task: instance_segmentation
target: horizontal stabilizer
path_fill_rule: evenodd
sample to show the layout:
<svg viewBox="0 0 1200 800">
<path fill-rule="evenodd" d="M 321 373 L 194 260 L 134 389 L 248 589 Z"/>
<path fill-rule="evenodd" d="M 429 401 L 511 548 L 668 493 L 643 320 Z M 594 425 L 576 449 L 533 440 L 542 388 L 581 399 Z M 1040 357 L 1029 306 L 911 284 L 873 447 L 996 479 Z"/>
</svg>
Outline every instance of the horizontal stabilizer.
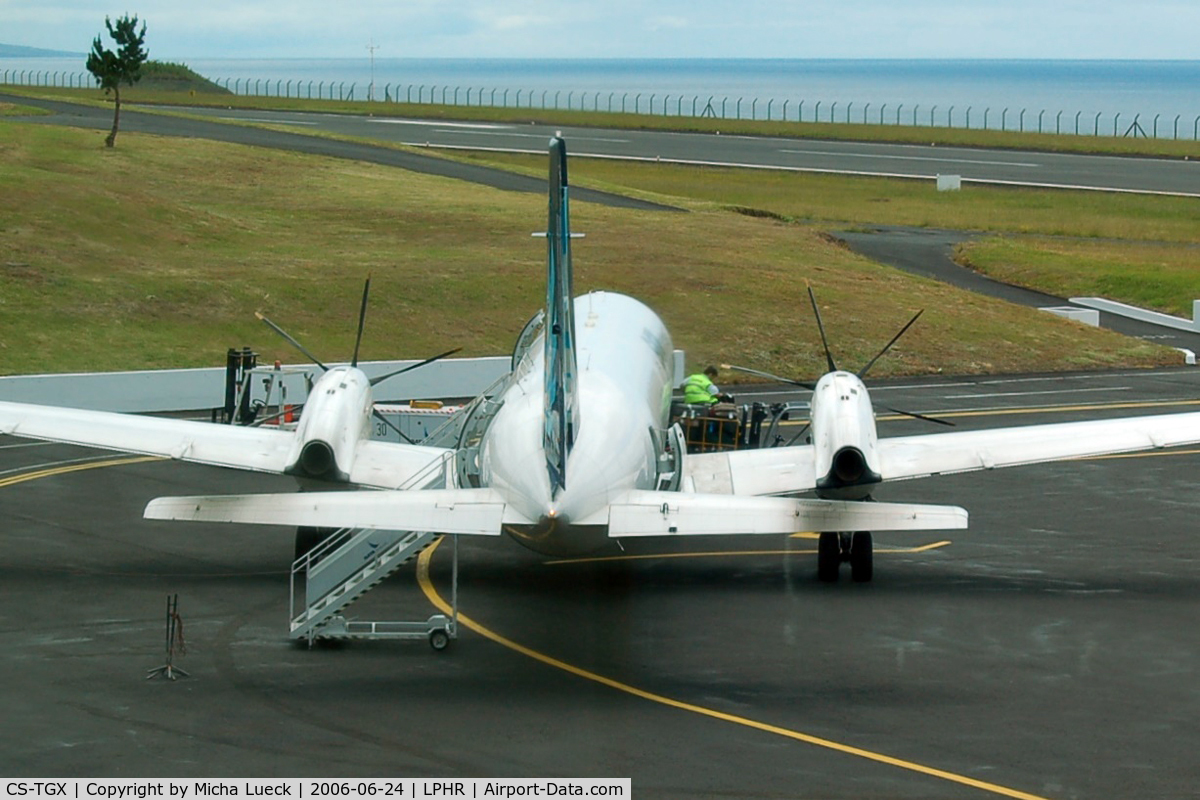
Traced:
<svg viewBox="0 0 1200 800">
<path fill-rule="evenodd" d="M 968 515 L 964 509 L 955 506 L 714 495 L 666 492 L 632 491 L 609 507 L 609 535 L 613 537 L 636 536 L 726 534 L 789 534 L 808 531 L 881 531 L 962 529 L 967 527 Z"/>
<path fill-rule="evenodd" d="M 487 489 L 462 489 L 402 492 L 394 491 L 325 492 L 216 496 L 168 497 L 151 500 L 144 513 L 145 518 L 153 519 L 338 528 L 369 528 L 391 530 L 417 530 L 451 534 L 500 535 L 503 522 L 528 524 L 523 517 L 507 510 L 504 500 L 494 491 Z"/>
</svg>

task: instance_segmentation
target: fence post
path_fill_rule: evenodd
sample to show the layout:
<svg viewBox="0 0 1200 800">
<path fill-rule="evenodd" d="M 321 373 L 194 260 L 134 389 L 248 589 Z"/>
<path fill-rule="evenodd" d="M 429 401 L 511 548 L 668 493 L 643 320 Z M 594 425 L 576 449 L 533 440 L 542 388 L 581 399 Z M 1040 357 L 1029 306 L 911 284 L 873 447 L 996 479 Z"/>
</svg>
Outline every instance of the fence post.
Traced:
<svg viewBox="0 0 1200 800">
<path fill-rule="evenodd" d="M 884 116 L 887 106 L 886 102 L 881 106 L 880 113 L 880 125 L 884 125 Z"/>
<path fill-rule="evenodd" d="M 851 119 L 851 114 L 853 105 L 853 101 L 848 103 L 846 113 L 846 123 L 850 125 Z"/>
<path fill-rule="evenodd" d="M 767 108 L 767 121 L 771 121 L 772 112 L 773 98 L 769 98 Z"/>
<path fill-rule="evenodd" d="M 1195 141 L 1197 138 L 1197 126 L 1200 125 L 1200 116 L 1197 116 L 1194 121 L 1193 132 L 1193 140 Z"/>
<path fill-rule="evenodd" d="M 968 106 L 966 110 L 965 118 L 966 129 L 970 130 L 970 114 L 973 106 Z"/>
<path fill-rule="evenodd" d="M 756 119 L 756 110 L 757 98 L 752 98 L 752 104 L 751 115 L 752 113 L 751 119 L 754 120 Z"/>
<path fill-rule="evenodd" d="M 865 126 L 868 122 L 868 113 L 871 105 L 868 101 L 865 105 L 863 113 L 863 123 Z"/>
<path fill-rule="evenodd" d="M 1176 140 L 1178 139 L 1178 125 L 1181 115 L 1176 115 L 1173 125 L 1173 139 Z"/>
<path fill-rule="evenodd" d="M 740 113 L 740 108 L 742 100 L 740 96 L 737 100 L 735 110 L 737 120 L 741 120 Z"/>
<path fill-rule="evenodd" d="M 1039 112 L 1038 119 L 1038 132 L 1040 135 L 1043 131 L 1043 116 L 1045 112 L 1044 109 Z"/>
<path fill-rule="evenodd" d="M 901 103 L 897 109 L 896 118 L 896 125 L 900 125 L 900 118 L 904 105 Z"/>
<path fill-rule="evenodd" d="M 1113 136 L 1116 137 L 1118 136 L 1118 132 L 1120 113 L 1118 112 L 1114 117 L 1114 125 L 1113 132 L 1114 130 Z"/>
<path fill-rule="evenodd" d="M 803 112 L 804 100 L 800 100 L 798 107 L 798 116 L 797 121 L 802 124 L 803 121 Z"/>
<path fill-rule="evenodd" d="M 1161 114 L 1156 114 L 1153 120 L 1153 125 L 1152 134 L 1153 138 L 1157 139 L 1158 137 L 1157 133 L 1159 116 L 1160 118 Z"/>
<path fill-rule="evenodd" d="M 1002 132 L 1006 130 L 1006 117 L 1008 109 L 1007 107 L 1002 110 Z"/>
<path fill-rule="evenodd" d="M 1075 125 L 1074 127 L 1075 131 L 1075 135 L 1079 135 L 1079 121 L 1082 111 L 1077 111 L 1075 118 Z"/>
<path fill-rule="evenodd" d="M 918 124 L 917 121 L 917 116 L 920 105 L 918 103 L 913 110 L 913 119 L 912 124 L 914 127 Z M 899 124 L 899 116 L 897 119 L 897 124 Z"/>
<path fill-rule="evenodd" d="M 1102 112 L 1097 112 L 1094 122 L 1094 136 L 1098 136 L 1098 125 Z"/>
<path fill-rule="evenodd" d="M 1022 108 L 1019 114 L 1019 132 L 1024 132 L 1023 121 L 1026 109 Z"/>
<path fill-rule="evenodd" d="M 936 112 L 938 106 L 934 105 L 931 109 L 930 116 L 931 122 L 929 127 L 934 127 L 935 124 L 934 120 Z"/>
<path fill-rule="evenodd" d="M 948 112 L 948 121 L 947 128 L 953 128 L 953 124 L 952 117 L 955 106 L 951 106 Z"/>
<path fill-rule="evenodd" d="M 830 114 L 830 122 L 832 123 L 835 121 L 834 116 L 836 112 L 837 101 L 833 101 L 831 105 Z"/>
</svg>

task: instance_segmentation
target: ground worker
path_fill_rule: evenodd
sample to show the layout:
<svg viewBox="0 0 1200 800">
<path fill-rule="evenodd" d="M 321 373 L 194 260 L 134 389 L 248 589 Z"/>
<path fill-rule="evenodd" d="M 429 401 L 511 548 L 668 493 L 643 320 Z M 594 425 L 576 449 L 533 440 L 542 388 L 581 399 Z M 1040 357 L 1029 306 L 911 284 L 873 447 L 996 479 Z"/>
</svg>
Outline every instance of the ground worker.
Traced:
<svg viewBox="0 0 1200 800">
<path fill-rule="evenodd" d="M 713 405 L 719 402 L 720 390 L 713 381 L 718 375 L 716 366 L 710 365 L 705 368 L 703 372 L 690 375 L 683 384 L 684 394 L 684 402 L 690 405 Z"/>
</svg>

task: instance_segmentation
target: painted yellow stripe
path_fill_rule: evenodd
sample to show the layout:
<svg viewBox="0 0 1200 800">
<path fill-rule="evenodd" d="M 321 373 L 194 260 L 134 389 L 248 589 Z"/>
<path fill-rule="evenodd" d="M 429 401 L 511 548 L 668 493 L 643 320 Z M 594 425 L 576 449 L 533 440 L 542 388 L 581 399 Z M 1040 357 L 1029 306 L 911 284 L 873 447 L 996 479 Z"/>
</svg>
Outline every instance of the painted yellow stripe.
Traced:
<svg viewBox="0 0 1200 800">
<path fill-rule="evenodd" d="M 1040 796 L 848 745 L 737 715 L 727 713 L 650 692 L 570 664 L 522 645 L 489 629 L 460 612 L 457 618 L 460 624 L 494 642 L 513 651 L 551 667 L 630 695 L 669 707 L 772 734 L 808 744 L 1006 797 L 1022 800 L 1047 800 Z M 452 614 L 451 606 L 442 598 L 433 585 L 429 575 L 429 568 L 433 553 L 441 542 L 440 538 L 433 546 L 422 552 L 418 559 L 417 576 L 420 587 L 431 603 L 445 614 Z"/>
<path fill-rule="evenodd" d="M 1001 409 L 989 409 L 973 411 L 928 411 L 922 413 L 939 418 L 958 418 L 1044 414 L 1074 412 L 1163 408 L 1200 405 L 1200 400 L 1180 400 L 1178 401 L 1152 401 L 1115 403 L 1092 405 L 1086 404 L 1067 406 L 1037 406 Z M 879 421 L 900 421 L 912 419 L 904 415 L 882 415 L 875 418 Z M 780 423 L 780 427 L 806 425 L 810 421 L 806 419 L 796 419 Z"/>
<path fill-rule="evenodd" d="M 623 555 L 552 560 L 543 562 L 547 566 L 633 561 L 724 557 L 741 556 L 777 556 L 793 554 L 802 555 L 816 554 L 816 549 L 793 549 L 791 550 L 747 550 L 707 551 L 676 553 L 662 553 L 635 555 Z M 945 540 L 914 547 L 874 548 L 875 554 L 899 554 L 923 552 L 950 545 L 952 541 Z"/>
<path fill-rule="evenodd" d="M 1187 455 L 1195 455 L 1200 454 L 1200 449 L 1193 449 L 1189 450 L 1169 450 L 1136 452 L 1083 457 L 1078 460 L 1102 460 L 1121 459 L 1142 458 Z"/>
<path fill-rule="evenodd" d="M 121 458 L 73 464 L 51 468 L 10 476 L 0 479 L 0 488 L 33 480 L 80 471 L 153 461 L 165 460 L 156 456 L 131 456 Z"/>
</svg>

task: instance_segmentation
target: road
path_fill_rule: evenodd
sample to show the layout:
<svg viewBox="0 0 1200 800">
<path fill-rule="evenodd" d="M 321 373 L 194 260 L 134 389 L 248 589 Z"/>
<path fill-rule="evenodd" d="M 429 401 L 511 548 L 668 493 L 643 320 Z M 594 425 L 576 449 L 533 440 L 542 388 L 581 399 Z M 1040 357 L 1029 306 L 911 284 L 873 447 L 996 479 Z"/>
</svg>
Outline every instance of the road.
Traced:
<svg viewBox="0 0 1200 800">
<path fill-rule="evenodd" d="M 784 138 L 598 129 L 532 124 L 470 123 L 296 112 L 271 112 L 258 110 L 186 108 L 186 112 L 219 120 L 281 125 L 302 133 L 360 137 L 404 145 L 544 153 L 545 143 L 558 130 L 568 139 L 574 157 L 611 158 L 847 174 L 933 179 L 940 174 L 959 175 L 969 183 L 1200 196 L 1200 162 L 1166 159 L 1056 154 L 1038 152 L 825 141 Z M 127 129 L 166 134 L 206 136 L 236 141 L 230 131 L 218 135 L 202 122 L 132 111 L 121 118 Z M 104 109 L 0 95 L 0 100 L 41 106 L 58 113 L 44 121 L 65 121 L 106 128 L 112 121 Z M 316 140 L 310 137 L 309 152 Z"/>
</svg>

